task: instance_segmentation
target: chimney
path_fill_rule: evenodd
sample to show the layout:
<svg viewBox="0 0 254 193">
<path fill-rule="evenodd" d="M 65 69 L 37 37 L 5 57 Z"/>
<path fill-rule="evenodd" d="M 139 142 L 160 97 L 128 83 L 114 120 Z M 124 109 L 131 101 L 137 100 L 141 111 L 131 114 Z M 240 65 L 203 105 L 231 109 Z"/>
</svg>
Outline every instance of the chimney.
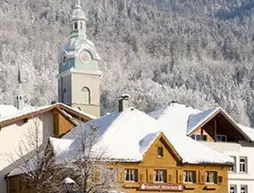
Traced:
<svg viewBox="0 0 254 193">
<path fill-rule="evenodd" d="M 121 112 L 128 108 L 128 104 L 130 97 L 128 94 L 124 94 L 120 97 L 119 98 L 119 105 L 118 103 L 119 112 Z"/>
</svg>

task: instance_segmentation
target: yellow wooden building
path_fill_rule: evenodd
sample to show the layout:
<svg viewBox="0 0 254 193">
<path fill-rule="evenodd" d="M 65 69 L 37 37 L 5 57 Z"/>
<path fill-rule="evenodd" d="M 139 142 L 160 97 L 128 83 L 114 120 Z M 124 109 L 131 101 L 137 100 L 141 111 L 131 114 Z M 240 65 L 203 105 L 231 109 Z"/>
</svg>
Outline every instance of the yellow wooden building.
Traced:
<svg viewBox="0 0 254 193">
<path fill-rule="evenodd" d="M 183 163 L 181 157 L 167 139 L 164 134 L 160 134 L 147 151 L 142 162 L 140 163 L 117 163 L 116 167 L 121 169 L 122 172 L 121 179 L 124 188 L 124 192 L 132 193 L 141 192 L 139 193 L 150 192 L 192 192 L 199 193 L 203 192 L 226 193 L 227 191 L 227 175 L 229 167 L 229 164 L 193 164 Z"/>
<path fill-rule="evenodd" d="M 110 159 L 109 167 L 117 168 L 118 172 L 118 180 L 122 188 L 121 192 L 134 193 L 138 192 L 142 193 L 165 192 L 184 192 L 199 193 L 203 192 L 214 193 L 227 193 L 228 180 L 227 177 L 229 168 L 233 162 L 231 158 L 207 147 L 187 137 L 182 136 L 169 132 L 167 128 L 162 129 L 158 124 L 158 122 L 148 115 L 133 108 L 128 108 L 121 112 L 117 112 L 94 120 L 86 123 L 82 128 L 85 131 L 92 126 L 97 127 L 100 139 L 96 145 L 97 148 L 103 145 L 107 150 L 106 157 Z M 8 178 L 10 193 L 30 193 L 22 182 L 20 176 L 12 175 L 12 171 Z M 76 127 L 66 134 L 62 139 L 58 139 L 57 141 L 73 139 L 74 144 L 77 136 L 76 132 L 78 128 Z M 66 155 L 73 153 L 74 149 L 69 149 L 66 146 L 64 151 Z M 62 142 L 58 144 L 51 144 L 53 148 L 57 149 Z M 62 175 L 62 180 L 67 176 Z"/>
</svg>

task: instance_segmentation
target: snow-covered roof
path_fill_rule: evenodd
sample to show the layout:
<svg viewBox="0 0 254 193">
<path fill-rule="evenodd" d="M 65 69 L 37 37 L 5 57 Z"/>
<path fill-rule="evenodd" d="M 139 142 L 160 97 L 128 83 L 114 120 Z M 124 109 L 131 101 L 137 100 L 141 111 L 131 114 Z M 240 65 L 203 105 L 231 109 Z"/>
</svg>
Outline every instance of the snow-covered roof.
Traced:
<svg viewBox="0 0 254 193">
<path fill-rule="evenodd" d="M 96 117 L 94 116 L 79 110 L 80 109 L 73 108 L 61 103 L 57 103 L 55 104 L 38 107 L 27 107 L 22 110 L 19 110 L 14 107 L 15 106 L 0 105 L 0 114 L 2 111 L 6 113 L 2 115 L 4 116 L 0 116 L 0 124 L 6 121 L 14 120 L 14 119 L 32 114 L 37 113 L 41 111 L 50 110 L 58 106 L 76 113 L 80 115 L 80 116 L 84 116 L 88 118 L 89 119 L 95 119 Z M 71 116 L 69 113 L 63 112 L 66 115 Z"/>
<path fill-rule="evenodd" d="M 221 107 L 217 107 L 208 109 L 203 111 L 196 109 L 192 108 L 192 107 L 177 103 L 171 103 L 170 105 L 164 108 L 162 108 L 153 112 L 149 113 L 149 115 L 157 120 L 161 125 L 163 127 L 173 130 L 179 134 L 184 135 L 189 135 L 196 129 L 206 122 L 208 120 L 219 112 L 223 114 L 225 118 L 233 124 L 235 128 L 247 138 L 251 139 L 251 137 L 248 132 L 244 132 L 244 128 L 239 126 Z"/>
<path fill-rule="evenodd" d="M 0 122 L 1 122 L 13 119 L 19 117 L 23 116 L 27 114 L 33 113 L 50 107 L 53 105 L 46 105 L 48 106 L 36 107 L 26 108 L 23 110 L 14 111 L 5 116 L 1 116 L 0 118 Z"/>
<path fill-rule="evenodd" d="M 19 112 L 19 110 L 15 107 L 12 105 L 0 105 L 0 120 L 1 118 L 1 117 L 10 116 L 8 115 L 14 114 Z"/>
<path fill-rule="evenodd" d="M 115 112 L 96 119 L 92 120 L 74 128 L 68 133 L 60 139 L 54 138 L 51 137 L 49 141 L 53 148 L 56 164 L 63 164 L 76 159 L 82 153 L 82 136 L 87 135 L 90 130 L 95 128 L 96 134 L 96 141 L 92 148 L 93 156 L 101 155 L 100 158 L 118 162 L 142 162 L 145 154 L 156 139 L 161 136 L 165 137 L 173 148 L 174 152 L 179 156 L 182 163 L 197 164 L 219 164 L 224 165 L 233 163 L 232 158 L 222 153 L 220 153 L 195 141 L 184 135 L 179 135 L 172 130 L 166 128 L 162 128 L 158 121 L 146 114 L 132 107 L 120 112 Z M 17 168 L 8 175 L 9 176 L 17 175 L 22 173 L 22 169 Z"/>
<path fill-rule="evenodd" d="M 133 162 L 143 162 L 143 157 L 151 145 L 157 138 L 160 134 L 164 134 L 181 158 L 183 163 L 198 164 L 202 163 L 211 164 L 227 164 L 233 161 L 232 159 L 226 155 L 217 152 L 183 135 L 176 135 L 170 130 L 161 128 L 157 121 L 148 115 L 134 108 L 129 108 L 120 113 L 116 112 L 88 122 L 81 127 L 74 128 L 61 139 L 57 140 L 59 143 L 51 143 L 55 152 L 65 140 L 74 140 L 71 146 L 67 145 L 65 150 L 61 149 L 62 153 L 57 152 L 56 160 L 59 156 L 59 163 L 63 160 L 71 158 L 72 160 L 77 154 L 77 140 L 79 137 L 81 132 L 87 131 L 92 128 L 96 128 L 98 140 L 94 146 L 93 152 L 99 152 L 103 149 L 104 151 L 103 158 L 114 161 Z M 61 154 L 67 157 L 61 156 Z"/>
<path fill-rule="evenodd" d="M 240 124 L 237 125 L 242 129 L 242 130 L 244 133 L 250 137 L 253 142 L 254 140 L 254 129 L 253 129 L 249 127 L 244 126 Z"/>
</svg>

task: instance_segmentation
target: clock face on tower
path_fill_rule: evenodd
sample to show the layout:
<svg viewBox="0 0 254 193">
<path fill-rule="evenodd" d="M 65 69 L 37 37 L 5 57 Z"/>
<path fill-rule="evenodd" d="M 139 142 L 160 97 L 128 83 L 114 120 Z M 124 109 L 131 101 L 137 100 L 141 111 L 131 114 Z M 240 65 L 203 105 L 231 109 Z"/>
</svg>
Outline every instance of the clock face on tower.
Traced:
<svg viewBox="0 0 254 193">
<path fill-rule="evenodd" d="M 82 51 L 79 55 L 80 60 L 84 63 L 86 64 L 90 62 L 92 58 L 90 53 L 87 51 Z"/>
</svg>

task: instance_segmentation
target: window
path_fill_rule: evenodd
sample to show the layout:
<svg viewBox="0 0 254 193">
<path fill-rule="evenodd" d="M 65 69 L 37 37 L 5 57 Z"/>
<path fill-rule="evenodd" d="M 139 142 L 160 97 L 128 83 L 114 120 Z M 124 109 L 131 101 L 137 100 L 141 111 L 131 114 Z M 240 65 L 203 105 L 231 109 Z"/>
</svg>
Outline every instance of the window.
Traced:
<svg viewBox="0 0 254 193">
<path fill-rule="evenodd" d="M 197 141 L 207 141 L 207 135 L 205 135 L 195 134 L 191 136 L 191 138 Z"/>
<path fill-rule="evenodd" d="M 183 178 L 184 183 L 196 183 L 196 172 L 194 171 L 184 171 L 184 180 Z"/>
<path fill-rule="evenodd" d="M 130 181 L 137 182 L 137 172 L 138 174 L 137 169 L 125 169 L 125 181 Z"/>
<path fill-rule="evenodd" d="M 247 185 L 241 185 L 240 192 L 241 193 L 248 193 Z"/>
<path fill-rule="evenodd" d="M 74 24 L 74 28 L 75 30 L 78 29 L 78 23 L 76 21 Z"/>
<path fill-rule="evenodd" d="M 90 104 L 91 103 L 90 98 L 90 92 L 89 88 L 85 87 L 82 88 L 82 89 L 84 100 L 84 104 Z"/>
<path fill-rule="evenodd" d="M 226 142 L 227 140 L 227 136 L 225 135 L 216 135 L 216 141 L 219 142 Z"/>
<path fill-rule="evenodd" d="M 154 170 L 154 182 L 165 183 L 166 181 L 166 170 Z"/>
<path fill-rule="evenodd" d="M 217 172 L 213 171 L 207 171 L 206 174 L 206 183 L 210 183 L 215 184 L 217 183 Z"/>
<path fill-rule="evenodd" d="M 245 173 L 247 172 L 247 157 L 240 157 L 240 172 Z"/>
<path fill-rule="evenodd" d="M 237 193 L 237 186 L 235 185 L 230 185 L 229 192 L 230 193 Z"/>
<path fill-rule="evenodd" d="M 234 156 L 230 156 L 232 157 L 234 161 L 234 165 L 229 168 L 229 171 L 234 172 L 236 172 L 236 157 Z"/>
<path fill-rule="evenodd" d="M 158 147 L 157 150 L 157 156 L 159 157 L 163 157 L 163 147 Z"/>
</svg>

